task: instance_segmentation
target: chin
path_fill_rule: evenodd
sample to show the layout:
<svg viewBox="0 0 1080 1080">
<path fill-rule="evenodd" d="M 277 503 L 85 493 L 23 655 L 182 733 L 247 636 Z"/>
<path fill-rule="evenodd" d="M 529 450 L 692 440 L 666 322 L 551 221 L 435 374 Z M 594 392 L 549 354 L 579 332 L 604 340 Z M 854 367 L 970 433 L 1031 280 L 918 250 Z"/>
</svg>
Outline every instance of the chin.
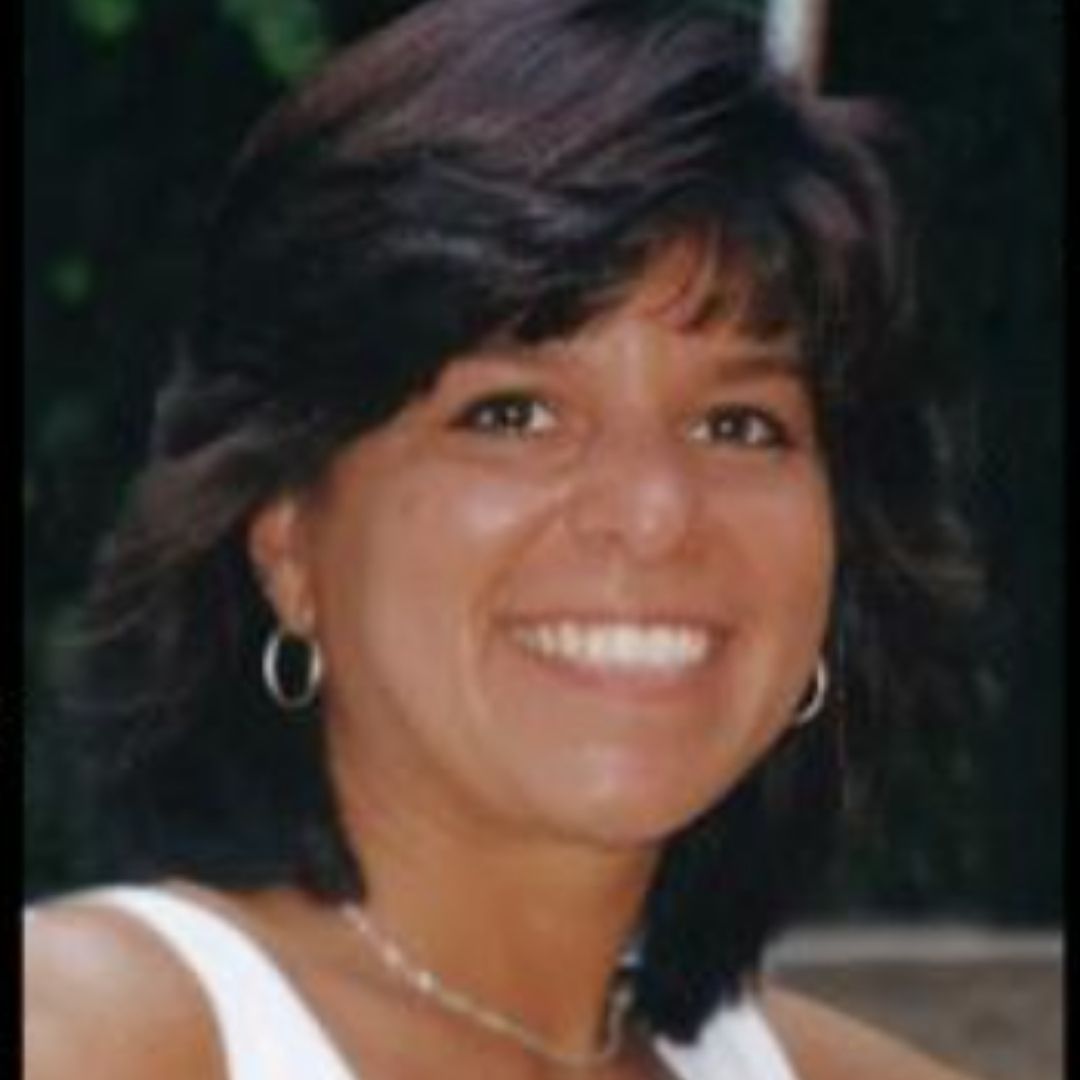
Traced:
<svg viewBox="0 0 1080 1080">
<path fill-rule="evenodd" d="M 671 778 L 665 784 L 654 774 L 646 779 L 608 776 L 590 783 L 583 779 L 554 804 L 547 795 L 551 821 L 568 837 L 607 848 L 629 848 L 654 847 L 662 845 L 715 803 L 734 784 L 734 778 L 727 780 L 715 779 L 710 783 L 693 783 L 687 776 Z"/>
</svg>

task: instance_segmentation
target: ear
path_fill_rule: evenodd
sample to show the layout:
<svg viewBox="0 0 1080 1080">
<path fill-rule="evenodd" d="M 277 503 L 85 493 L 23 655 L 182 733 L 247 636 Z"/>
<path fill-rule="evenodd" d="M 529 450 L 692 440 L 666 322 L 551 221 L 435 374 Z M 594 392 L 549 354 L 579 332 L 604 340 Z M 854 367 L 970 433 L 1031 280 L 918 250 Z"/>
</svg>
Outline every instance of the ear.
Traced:
<svg viewBox="0 0 1080 1080">
<path fill-rule="evenodd" d="M 248 555 L 267 600 L 276 612 L 279 622 L 291 633 L 306 636 L 312 632 L 316 622 L 315 595 L 302 505 L 299 495 L 291 493 L 279 497 L 256 513 L 248 526 L 247 539 Z"/>
</svg>

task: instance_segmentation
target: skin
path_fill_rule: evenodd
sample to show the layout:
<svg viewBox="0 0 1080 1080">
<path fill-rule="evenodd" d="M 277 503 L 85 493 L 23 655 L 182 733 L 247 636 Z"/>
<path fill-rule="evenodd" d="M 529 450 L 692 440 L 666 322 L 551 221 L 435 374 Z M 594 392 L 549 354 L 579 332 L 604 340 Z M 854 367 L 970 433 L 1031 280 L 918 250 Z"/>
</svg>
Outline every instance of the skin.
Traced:
<svg viewBox="0 0 1080 1080">
<path fill-rule="evenodd" d="M 835 558 L 831 500 L 813 415 L 792 337 L 756 340 L 731 322 L 688 323 L 683 308 L 693 284 L 693 253 L 677 245 L 655 262 L 620 305 L 570 339 L 529 350 L 494 346 L 451 362 L 433 392 L 341 451 L 317 486 L 268 505 L 251 524 L 250 553 L 283 624 L 317 641 L 326 663 L 322 698 L 331 768 L 349 834 L 363 855 L 371 916 L 452 985 L 520 1017 L 567 1051 L 594 1045 L 602 1028 L 610 972 L 630 936 L 664 840 L 733 785 L 786 730 L 812 675 L 826 626 Z M 147 1075 L 146 1030 L 159 1030 L 153 1076 L 222 1076 L 211 1020 L 199 993 L 151 935 L 114 914 L 70 903 L 42 916 L 30 939 L 30 1077 L 66 1077 L 74 1055 L 118 1079 Z M 176 885 L 235 920 L 265 945 L 352 1061 L 379 1080 L 486 1075 L 535 1080 L 565 1075 L 439 1011 L 390 977 L 337 914 L 290 888 L 228 895 Z M 541 623 L 600 620 L 685 624 L 709 635 L 704 662 L 675 672 L 590 670 L 523 648 L 517 632 Z M 887 1040 L 857 1039 L 850 1059 L 846 1023 L 780 992 L 766 1006 L 804 1077 L 860 1075 L 948 1078 L 909 1051 L 894 1074 L 875 1070 L 898 1052 Z M 668 1076 L 645 1041 L 634 1039 L 617 1063 L 590 1076 L 643 1080 Z"/>
<path fill-rule="evenodd" d="M 687 268 L 681 252 L 655 266 L 621 306 L 571 339 L 531 350 L 491 348 L 451 363 L 432 393 L 340 454 L 315 490 L 279 501 L 256 521 L 251 546 L 284 621 L 319 641 L 328 671 L 324 693 L 331 764 L 351 832 L 362 841 L 373 915 L 452 980 L 527 1017 L 568 1048 L 591 1043 L 615 959 L 627 940 L 664 839 L 731 786 L 787 727 L 812 670 L 823 637 L 833 572 L 832 508 L 810 406 L 792 340 L 755 341 L 727 322 L 688 328 L 678 308 Z M 611 674 L 599 678 L 531 654 L 515 641 L 514 629 L 569 619 L 675 623 L 707 628 L 711 651 L 705 663 L 675 677 Z M 464 941 L 490 940 L 493 958 L 479 969 Z M 566 925 L 589 925 L 592 944 L 567 940 Z M 432 868 L 438 867 L 439 918 L 431 918 Z"/>
<path fill-rule="evenodd" d="M 133 1080 L 228 1080 L 214 1024 L 199 987 L 152 932 L 120 913 L 83 899 L 63 901 L 41 909 L 25 936 L 24 1071 L 25 1080 Z M 465 1072 L 447 1065 L 447 1046 L 458 1047 L 466 1031 L 456 1027 L 434 1053 L 403 1064 L 395 1048 L 414 1046 L 424 1052 L 426 1044 L 417 1042 L 418 1016 L 397 1017 L 387 1002 L 393 994 L 369 972 L 326 994 L 333 963 L 324 954 L 330 936 L 324 911 L 320 933 L 312 933 L 313 911 L 269 914 L 273 905 L 247 897 L 225 897 L 202 890 L 196 898 L 238 922 L 275 952 L 275 959 L 331 1031 L 338 1046 L 354 1061 L 361 1061 L 365 1080 L 477 1075 L 544 1076 L 544 1072 L 508 1072 L 504 1058 L 493 1059 L 490 1073 Z M 877 1080 L 965 1080 L 966 1075 L 853 1018 L 783 988 L 766 984 L 760 1001 L 800 1080 L 844 1080 L 848 1077 L 873 1077 Z M 618 1069 L 595 1075 L 611 1078 L 665 1077 L 640 1050 Z M 306 949 L 308 970 L 296 964 L 294 954 Z M 338 940 L 338 965 L 348 943 Z M 191 886 L 174 886 L 177 891 L 193 894 Z M 389 1014 L 391 1026 L 379 1028 Z"/>
</svg>

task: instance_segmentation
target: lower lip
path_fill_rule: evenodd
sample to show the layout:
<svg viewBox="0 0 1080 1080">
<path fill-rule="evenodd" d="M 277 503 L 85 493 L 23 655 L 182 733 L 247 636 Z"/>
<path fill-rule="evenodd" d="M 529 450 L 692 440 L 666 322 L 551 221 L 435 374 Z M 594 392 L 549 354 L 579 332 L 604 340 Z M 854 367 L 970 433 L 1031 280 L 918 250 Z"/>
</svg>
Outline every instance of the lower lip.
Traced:
<svg viewBox="0 0 1080 1080">
<path fill-rule="evenodd" d="M 517 654 L 530 660 L 540 669 L 568 683 L 591 691 L 634 700 L 663 702 L 698 689 L 716 661 L 716 641 L 710 642 L 709 651 L 702 660 L 684 667 L 606 666 L 579 664 L 570 660 L 538 652 L 514 639 L 513 643 Z"/>
</svg>

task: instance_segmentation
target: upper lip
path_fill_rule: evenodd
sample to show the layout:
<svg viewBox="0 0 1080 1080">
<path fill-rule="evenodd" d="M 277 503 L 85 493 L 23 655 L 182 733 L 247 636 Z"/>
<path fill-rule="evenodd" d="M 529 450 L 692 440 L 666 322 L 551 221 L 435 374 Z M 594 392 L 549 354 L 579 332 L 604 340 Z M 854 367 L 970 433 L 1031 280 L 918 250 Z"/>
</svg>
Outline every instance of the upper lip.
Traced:
<svg viewBox="0 0 1080 1080">
<path fill-rule="evenodd" d="M 507 621 L 514 625 L 528 625 L 570 623 L 584 626 L 626 624 L 644 626 L 674 626 L 693 627 L 715 632 L 723 628 L 723 623 L 713 614 L 708 615 L 670 608 L 658 609 L 606 609 L 555 609 L 532 613 L 517 613 L 509 617 Z"/>
</svg>

